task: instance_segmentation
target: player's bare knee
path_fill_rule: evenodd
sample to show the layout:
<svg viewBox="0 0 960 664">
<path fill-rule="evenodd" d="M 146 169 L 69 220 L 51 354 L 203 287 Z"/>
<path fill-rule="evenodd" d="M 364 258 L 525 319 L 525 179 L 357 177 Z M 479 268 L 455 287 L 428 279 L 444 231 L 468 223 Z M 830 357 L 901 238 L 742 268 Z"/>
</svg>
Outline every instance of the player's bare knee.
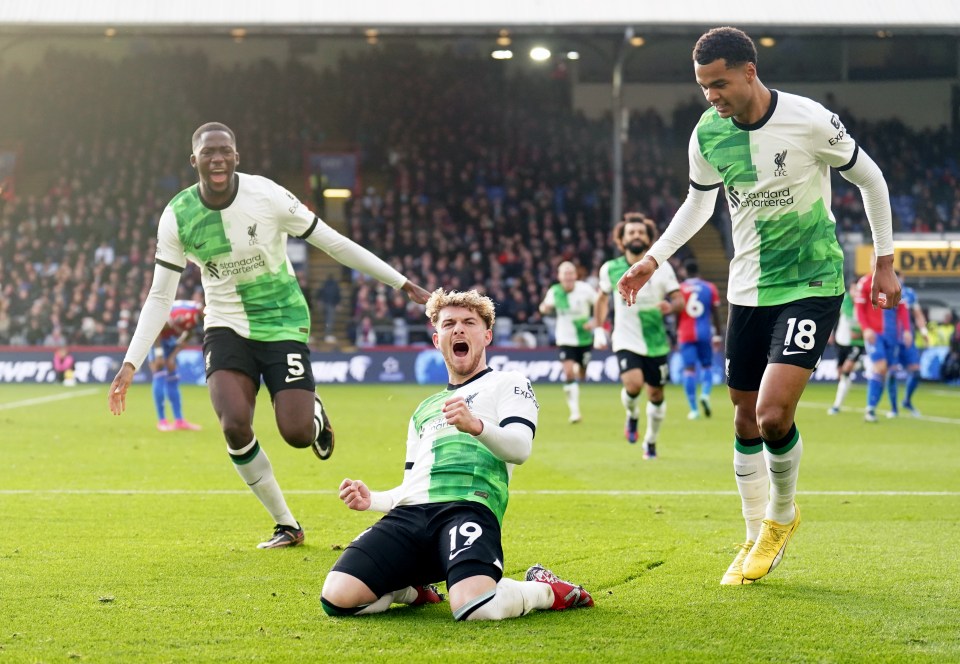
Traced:
<svg viewBox="0 0 960 664">
<path fill-rule="evenodd" d="M 781 439 L 788 433 L 793 423 L 791 418 L 789 409 L 779 405 L 768 405 L 757 410 L 757 423 L 760 429 L 761 436 L 766 440 L 772 441 Z"/>
<path fill-rule="evenodd" d="M 220 417 L 220 424 L 225 438 L 229 446 L 234 449 L 239 449 L 249 444 L 253 437 L 253 430 L 249 423 L 225 416 Z"/>
<path fill-rule="evenodd" d="M 282 438 L 290 445 L 296 448 L 307 448 L 313 443 L 315 435 L 312 418 L 303 423 L 278 423 L 278 427 Z"/>
<path fill-rule="evenodd" d="M 354 615 L 357 609 L 377 600 L 376 595 L 360 580 L 346 573 L 331 571 L 325 579 L 321 592 L 321 603 L 325 612 L 331 616 Z"/>
</svg>

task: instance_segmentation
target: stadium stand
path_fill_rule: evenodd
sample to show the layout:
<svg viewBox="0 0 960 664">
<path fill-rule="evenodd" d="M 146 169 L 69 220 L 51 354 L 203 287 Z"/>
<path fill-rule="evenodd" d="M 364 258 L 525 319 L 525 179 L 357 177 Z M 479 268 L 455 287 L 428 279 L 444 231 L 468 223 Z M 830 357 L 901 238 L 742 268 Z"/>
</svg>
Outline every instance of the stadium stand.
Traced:
<svg viewBox="0 0 960 664">
<path fill-rule="evenodd" d="M 201 120 L 219 119 L 236 128 L 244 172 L 262 173 L 286 183 L 304 199 L 304 146 L 336 143 L 358 145 L 364 160 L 365 195 L 352 199 L 345 209 L 345 232 L 428 287 L 483 288 L 499 302 L 497 342 L 548 340 L 536 305 L 561 260 L 573 260 L 587 280 L 612 253 L 608 235 L 612 187 L 608 151 L 610 120 L 590 120 L 573 110 L 563 80 L 519 74 L 510 75 L 490 60 L 403 47 L 398 51 L 345 56 L 335 69 L 316 71 L 294 61 L 281 65 L 266 61 L 226 69 L 198 53 L 135 53 L 115 62 L 64 51 L 52 51 L 31 75 L 11 67 L 0 76 L 0 88 L 17 100 L 0 132 L 0 142 L 19 145 L 17 192 L 0 200 L 0 345 L 125 344 L 152 275 L 155 225 L 163 206 L 173 192 L 194 182 L 183 140 Z M 916 131 L 895 120 L 869 123 L 845 116 L 848 127 L 880 164 L 889 180 L 897 231 L 960 232 L 959 138 L 947 130 Z M 654 111 L 633 113 L 625 155 L 625 210 L 642 210 L 665 226 L 686 193 L 685 148 L 694 107 L 677 107 L 672 128 Z M 338 338 L 380 344 L 426 343 L 429 332 L 418 311 L 375 284 L 345 277 Z M 837 176 L 833 204 L 841 233 L 860 233 L 866 223 L 858 192 Z M 700 256 L 703 275 L 723 284 L 725 255 Z M 181 281 L 178 298 L 201 297 L 199 273 L 190 267 Z M 728 222 L 722 201 L 714 218 L 718 230 Z M 312 297 L 317 321 L 324 320 L 318 299 Z M 723 273 L 710 273 L 711 259 Z"/>
</svg>

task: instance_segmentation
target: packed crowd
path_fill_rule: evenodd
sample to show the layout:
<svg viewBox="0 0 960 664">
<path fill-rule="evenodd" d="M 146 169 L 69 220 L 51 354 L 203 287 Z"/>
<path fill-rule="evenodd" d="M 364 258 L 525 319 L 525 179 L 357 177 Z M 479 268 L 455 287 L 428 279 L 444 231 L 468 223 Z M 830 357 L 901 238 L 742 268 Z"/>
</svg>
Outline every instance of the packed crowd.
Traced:
<svg viewBox="0 0 960 664">
<path fill-rule="evenodd" d="M 19 179 L 52 183 L 42 195 L 14 195 L 0 200 L 0 345 L 126 344 L 152 276 L 156 221 L 169 196 L 195 181 L 183 141 L 201 120 L 223 119 L 237 131 L 243 171 L 270 175 L 302 172 L 303 146 L 336 140 L 361 146 L 367 181 L 378 184 L 348 206 L 348 234 L 428 287 L 483 288 L 498 304 L 498 341 L 543 336 L 538 304 L 562 259 L 575 262 L 583 278 L 591 279 L 613 250 L 608 234 L 612 191 L 609 162 L 610 121 L 586 119 L 570 108 L 569 83 L 551 78 L 505 74 L 499 63 L 444 53 L 429 54 L 404 46 L 401 51 L 345 57 L 336 68 L 316 72 L 292 60 L 282 66 L 265 62 L 225 70 L 198 54 L 138 54 L 116 62 L 55 51 L 30 74 L 12 68 L 0 75 L 0 87 L 17 99 L 0 131 L 0 144 L 19 145 Z M 960 193 L 957 137 L 945 131 L 916 132 L 895 121 L 868 124 L 846 116 L 848 126 L 888 175 L 898 230 L 960 232 Z M 634 113 L 625 150 L 625 210 L 644 210 L 663 228 L 682 201 L 686 189 L 685 150 L 690 126 L 669 127 L 655 112 Z M 359 280 L 352 295 L 350 340 L 362 344 L 426 342 L 428 333 L 421 313 L 379 286 Z M 866 223 L 858 193 L 842 179 L 835 178 L 834 208 L 841 231 L 860 231 Z M 179 299 L 200 298 L 199 274 L 191 267 L 180 282 Z M 725 207 L 719 200 L 715 223 L 727 224 Z M 679 108 L 674 116 L 686 118 L 693 109 Z M 304 103 L 273 103 L 277 99 L 302 99 Z"/>
</svg>

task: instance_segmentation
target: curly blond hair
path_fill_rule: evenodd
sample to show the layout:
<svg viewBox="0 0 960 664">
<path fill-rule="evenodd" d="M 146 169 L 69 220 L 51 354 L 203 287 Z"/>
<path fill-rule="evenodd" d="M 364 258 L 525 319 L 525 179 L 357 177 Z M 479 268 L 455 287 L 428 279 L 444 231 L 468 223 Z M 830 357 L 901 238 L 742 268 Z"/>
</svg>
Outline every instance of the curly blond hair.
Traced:
<svg viewBox="0 0 960 664">
<path fill-rule="evenodd" d="M 442 309 L 453 306 L 466 308 L 477 314 L 483 321 L 488 329 L 492 329 L 495 319 L 494 303 L 490 297 L 480 294 L 476 289 L 464 292 L 454 291 L 447 292 L 442 288 L 438 288 L 431 295 L 426 304 L 426 315 L 436 327 Z"/>
</svg>

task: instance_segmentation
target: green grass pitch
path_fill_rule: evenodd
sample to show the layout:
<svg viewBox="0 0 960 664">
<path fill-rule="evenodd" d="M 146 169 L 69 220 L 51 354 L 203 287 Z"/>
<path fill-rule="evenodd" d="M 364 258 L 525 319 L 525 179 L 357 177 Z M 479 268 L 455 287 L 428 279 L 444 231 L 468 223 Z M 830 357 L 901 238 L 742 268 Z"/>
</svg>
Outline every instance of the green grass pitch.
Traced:
<svg viewBox="0 0 960 664">
<path fill-rule="evenodd" d="M 803 522 L 780 567 L 756 585 L 732 588 L 717 584 L 744 533 L 732 472 L 732 418 L 724 387 L 714 388 L 714 418 L 688 422 L 682 391 L 668 388 L 668 412 L 655 461 L 642 461 L 640 446 L 625 443 L 618 387 L 593 385 L 582 388 L 583 424 L 570 426 L 560 387 L 539 385 L 540 421 L 532 458 L 515 470 L 504 528 L 505 572 L 516 579 L 536 561 L 593 592 L 596 608 L 563 613 L 546 611 L 500 623 L 454 623 L 447 603 L 415 609 L 396 607 L 385 615 L 348 619 L 329 619 L 320 608 L 318 592 L 340 549 L 377 517 L 349 511 L 335 497 L 343 477 L 359 478 L 382 490 L 400 482 L 407 417 L 432 388 L 406 385 L 321 387 L 338 435 L 335 455 L 325 463 L 280 441 L 264 389 L 255 426 L 289 504 L 308 532 L 304 547 L 274 552 L 255 549 L 274 524 L 231 467 L 204 388 L 184 388 L 185 411 L 204 431 L 158 433 L 148 387 L 133 388 L 125 415 L 116 419 L 107 412 L 106 387 L 0 386 L 3 469 L 0 485 L 0 662 L 456 661 L 465 662 L 621 661 L 938 662 L 960 660 L 960 391 L 924 383 L 914 399 L 925 417 L 862 422 L 863 387 L 855 387 L 846 401 L 850 409 L 832 418 L 825 414 L 834 386 L 810 386 L 797 413 L 805 448 L 799 484 Z"/>
</svg>

